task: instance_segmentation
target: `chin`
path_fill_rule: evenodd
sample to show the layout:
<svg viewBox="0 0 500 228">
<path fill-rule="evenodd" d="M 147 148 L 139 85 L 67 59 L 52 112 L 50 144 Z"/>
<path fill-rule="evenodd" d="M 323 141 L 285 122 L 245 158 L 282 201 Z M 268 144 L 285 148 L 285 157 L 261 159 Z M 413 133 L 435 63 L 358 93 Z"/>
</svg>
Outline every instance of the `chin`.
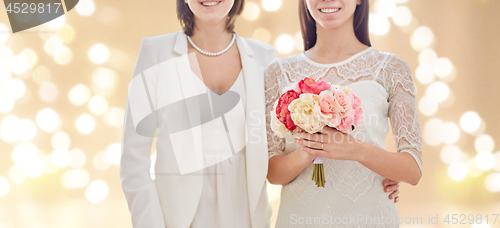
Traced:
<svg viewBox="0 0 500 228">
<path fill-rule="evenodd" d="M 326 21 L 318 22 L 318 26 L 319 25 L 324 28 L 327 29 L 334 29 L 340 27 L 343 23 L 340 22 L 335 20 L 336 21 Z"/>
</svg>

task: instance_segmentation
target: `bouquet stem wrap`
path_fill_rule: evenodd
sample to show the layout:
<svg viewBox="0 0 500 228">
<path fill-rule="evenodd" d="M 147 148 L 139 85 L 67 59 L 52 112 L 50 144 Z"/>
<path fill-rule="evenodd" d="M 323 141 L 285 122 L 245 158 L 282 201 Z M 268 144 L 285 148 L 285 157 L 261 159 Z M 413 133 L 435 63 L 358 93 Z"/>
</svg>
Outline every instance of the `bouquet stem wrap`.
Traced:
<svg viewBox="0 0 500 228">
<path fill-rule="evenodd" d="M 318 157 L 314 159 L 314 167 L 313 171 L 312 180 L 314 180 L 318 188 L 319 187 L 325 187 L 325 183 L 326 183 L 325 179 L 323 163 L 323 157 Z"/>
</svg>

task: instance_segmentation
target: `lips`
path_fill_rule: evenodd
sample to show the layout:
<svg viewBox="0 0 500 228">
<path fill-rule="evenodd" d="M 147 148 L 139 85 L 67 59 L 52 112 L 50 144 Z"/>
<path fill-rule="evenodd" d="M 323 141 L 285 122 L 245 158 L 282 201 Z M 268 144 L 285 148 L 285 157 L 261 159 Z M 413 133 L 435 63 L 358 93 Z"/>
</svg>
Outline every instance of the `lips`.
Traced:
<svg viewBox="0 0 500 228">
<path fill-rule="evenodd" d="M 220 1 L 207 1 L 199 3 L 204 6 L 209 7 L 217 5 L 222 2 Z"/>
</svg>

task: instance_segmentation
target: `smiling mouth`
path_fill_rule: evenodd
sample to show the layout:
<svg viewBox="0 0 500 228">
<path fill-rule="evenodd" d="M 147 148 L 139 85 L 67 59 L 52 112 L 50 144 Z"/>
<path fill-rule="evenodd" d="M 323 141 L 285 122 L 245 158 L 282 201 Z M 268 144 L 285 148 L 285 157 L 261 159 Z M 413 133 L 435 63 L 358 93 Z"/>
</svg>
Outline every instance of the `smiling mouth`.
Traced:
<svg viewBox="0 0 500 228">
<path fill-rule="evenodd" d="M 210 2 L 202 2 L 200 3 L 204 6 L 214 6 L 219 4 L 220 3 L 222 2 L 220 1 L 212 1 Z"/>
<path fill-rule="evenodd" d="M 319 10 L 323 13 L 333 13 L 337 12 L 341 10 L 341 8 L 324 8 Z"/>
</svg>

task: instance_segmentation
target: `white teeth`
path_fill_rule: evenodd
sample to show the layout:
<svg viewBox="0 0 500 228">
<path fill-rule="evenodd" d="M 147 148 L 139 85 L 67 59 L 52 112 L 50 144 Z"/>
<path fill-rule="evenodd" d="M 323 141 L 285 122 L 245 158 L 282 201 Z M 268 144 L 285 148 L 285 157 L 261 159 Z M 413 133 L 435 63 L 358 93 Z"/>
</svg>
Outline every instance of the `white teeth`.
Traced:
<svg viewBox="0 0 500 228">
<path fill-rule="evenodd" d="M 332 9 L 334 8 L 331 8 L 327 9 L 320 9 L 321 12 L 326 13 L 331 13 L 336 12 L 340 10 L 340 8 Z"/>
<path fill-rule="evenodd" d="M 207 6 L 213 6 L 219 3 L 220 2 L 202 2 L 202 5 Z"/>
</svg>

